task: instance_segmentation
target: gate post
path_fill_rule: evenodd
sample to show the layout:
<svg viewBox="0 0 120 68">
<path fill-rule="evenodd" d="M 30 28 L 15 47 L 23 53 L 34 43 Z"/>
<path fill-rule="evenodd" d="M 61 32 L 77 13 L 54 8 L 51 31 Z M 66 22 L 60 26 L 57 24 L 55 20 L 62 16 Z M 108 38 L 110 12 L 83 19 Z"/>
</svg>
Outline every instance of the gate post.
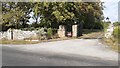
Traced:
<svg viewBox="0 0 120 68">
<path fill-rule="evenodd" d="M 60 25 L 58 31 L 58 36 L 61 37 L 65 37 L 65 27 L 62 25 Z"/>
<path fill-rule="evenodd" d="M 73 35 L 71 36 L 76 37 L 77 37 L 77 25 L 73 25 L 72 28 L 72 33 Z"/>
<path fill-rule="evenodd" d="M 8 40 L 13 40 L 13 30 L 11 29 L 10 28 L 7 32 L 7 36 Z"/>
</svg>

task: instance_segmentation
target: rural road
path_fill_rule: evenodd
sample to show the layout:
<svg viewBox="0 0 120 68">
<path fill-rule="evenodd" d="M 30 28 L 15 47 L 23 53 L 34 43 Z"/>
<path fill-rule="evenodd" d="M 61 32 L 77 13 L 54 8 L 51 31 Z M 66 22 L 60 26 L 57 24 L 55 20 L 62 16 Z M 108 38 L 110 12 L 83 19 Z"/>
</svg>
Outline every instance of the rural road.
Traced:
<svg viewBox="0 0 120 68">
<path fill-rule="evenodd" d="M 51 42 L 47 42 L 36 44 L 26 45 L 2 45 L 2 65 L 5 66 L 118 66 L 118 53 L 113 51 L 105 45 L 101 44 L 98 39 L 73 39 L 71 40 L 67 40 Z"/>
</svg>

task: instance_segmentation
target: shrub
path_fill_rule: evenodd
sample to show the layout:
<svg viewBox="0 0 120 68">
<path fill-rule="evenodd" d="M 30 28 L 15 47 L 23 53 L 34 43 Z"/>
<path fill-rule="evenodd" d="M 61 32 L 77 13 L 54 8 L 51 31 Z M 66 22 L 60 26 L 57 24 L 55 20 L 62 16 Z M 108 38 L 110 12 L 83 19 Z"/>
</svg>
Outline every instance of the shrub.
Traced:
<svg viewBox="0 0 120 68">
<path fill-rule="evenodd" d="M 113 35 L 116 39 L 117 38 L 120 36 L 120 32 L 118 31 L 120 31 L 120 27 L 116 27 L 114 30 Z"/>
<path fill-rule="evenodd" d="M 117 38 L 118 43 L 120 44 L 119 40 L 120 42 L 120 26 L 117 26 L 114 30 L 113 35 L 116 40 Z"/>
<path fill-rule="evenodd" d="M 114 24 L 113 22 L 114 26 L 120 26 L 120 22 L 114 22 Z"/>
<path fill-rule="evenodd" d="M 47 31 L 47 35 L 48 39 L 51 39 L 52 38 L 52 34 L 53 34 L 52 28 L 48 28 Z"/>
<path fill-rule="evenodd" d="M 29 28 L 22 28 L 21 30 L 27 31 L 31 31 L 36 29 L 33 27 Z"/>
<path fill-rule="evenodd" d="M 52 34 L 55 35 L 57 34 L 57 29 L 53 28 L 55 29 L 52 29 Z"/>
<path fill-rule="evenodd" d="M 59 35 L 57 33 L 53 35 L 53 39 L 55 39 L 59 38 Z"/>
<path fill-rule="evenodd" d="M 107 32 L 108 25 L 109 27 L 109 23 L 103 22 L 102 24 L 105 32 L 106 30 Z"/>
<path fill-rule="evenodd" d="M 42 29 L 38 29 L 37 34 L 40 40 L 43 39 L 47 38 L 46 37 L 46 35 L 45 28 L 40 28 Z"/>
<path fill-rule="evenodd" d="M 27 29 L 31 31 L 34 30 L 36 29 L 33 27 Z"/>
<path fill-rule="evenodd" d="M 98 29 L 103 29 L 105 27 L 101 24 L 103 23 L 98 23 L 97 21 L 96 26 L 95 28 Z"/>
</svg>

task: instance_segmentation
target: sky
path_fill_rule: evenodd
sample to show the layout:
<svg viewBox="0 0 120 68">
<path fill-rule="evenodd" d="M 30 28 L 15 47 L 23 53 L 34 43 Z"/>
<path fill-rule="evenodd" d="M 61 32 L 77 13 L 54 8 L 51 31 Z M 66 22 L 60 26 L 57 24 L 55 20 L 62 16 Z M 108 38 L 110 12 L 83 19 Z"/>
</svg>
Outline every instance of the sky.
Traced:
<svg viewBox="0 0 120 68">
<path fill-rule="evenodd" d="M 111 22 L 115 22 L 118 21 L 118 3 L 120 0 L 100 0 L 105 3 L 104 4 L 105 7 L 103 11 L 105 17 L 109 17 Z"/>
</svg>

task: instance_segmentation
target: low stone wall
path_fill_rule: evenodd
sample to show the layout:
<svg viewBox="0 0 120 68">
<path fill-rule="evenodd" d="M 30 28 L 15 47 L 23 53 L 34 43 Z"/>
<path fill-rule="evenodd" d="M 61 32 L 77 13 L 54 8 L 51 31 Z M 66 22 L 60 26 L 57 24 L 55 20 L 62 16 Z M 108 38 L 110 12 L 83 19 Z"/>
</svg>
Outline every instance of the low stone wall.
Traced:
<svg viewBox="0 0 120 68">
<path fill-rule="evenodd" d="M 14 39 L 12 40 L 23 40 L 27 38 L 30 38 L 30 40 L 32 36 L 32 40 L 34 38 L 36 40 L 41 39 L 37 37 L 41 37 L 42 39 L 41 35 L 42 36 L 46 35 L 46 31 L 45 33 L 44 28 L 42 28 L 36 31 L 24 31 L 16 29 L 12 29 L 14 30 L 10 29 L 8 31 L 4 32 L 0 32 L 0 39 L 5 39 L 10 40 Z M 57 33 L 60 38 L 63 37 L 65 37 L 66 29 L 64 25 L 60 25 L 58 31 L 58 33 Z M 73 25 L 72 27 L 72 31 L 70 31 L 74 34 L 71 36 L 76 37 L 77 37 L 77 25 Z"/>
<path fill-rule="evenodd" d="M 33 37 L 37 36 L 37 32 L 35 31 L 25 31 L 14 29 L 13 31 L 12 29 L 13 35 L 13 40 L 22 40 L 26 38 L 29 38 L 35 36 Z M 5 32 L 0 32 L 0 39 L 6 39 L 11 40 L 12 39 L 11 36 L 12 32 L 11 34 L 11 30 L 9 30 Z"/>
<path fill-rule="evenodd" d="M 0 39 L 4 39 L 9 37 L 8 36 L 7 32 L 0 32 Z"/>
</svg>

